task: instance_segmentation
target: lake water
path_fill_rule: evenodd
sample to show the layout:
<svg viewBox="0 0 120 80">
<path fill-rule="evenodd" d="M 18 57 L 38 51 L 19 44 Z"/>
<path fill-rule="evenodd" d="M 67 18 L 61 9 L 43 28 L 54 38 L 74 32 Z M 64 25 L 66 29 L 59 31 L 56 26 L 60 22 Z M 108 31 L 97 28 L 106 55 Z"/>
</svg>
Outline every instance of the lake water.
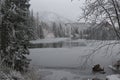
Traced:
<svg viewBox="0 0 120 80">
<path fill-rule="evenodd" d="M 70 40 L 70 39 L 66 39 L 63 41 L 60 40 L 60 41 L 45 41 L 43 42 L 43 41 L 37 42 L 37 41 L 35 42 L 34 40 L 33 43 L 30 43 L 29 48 L 64 48 L 64 47 L 78 47 L 78 46 L 86 46 L 87 44 L 86 44 L 86 41 L 83 40 Z M 36 42 L 37 42 L 37 43 Z"/>
<path fill-rule="evenodd" d="M 95 76 L 103 76 L 115 73 L 110 69 L 109 70 L 108 65 L 112 65 L 114 62 L 118 60 L 120 56 L 118 54 L 116 57 L 116 54 L 119 49 L 119 45 L 112 47 L 112 46 L 108 48 L 109 47 L 105 47 L 96 51 L 95 53 L 90 56 L 87 55 L 91 54 L 94 51 L 97 46 L 101 44 L 101 42 L 92 42 L 92 44 L 91 45 L 91 41 L 85 41 L 77 42 L 79 41 L 75 41 L 71 42 L 68 42 L 56 43 L 57 47 L 55 47 L 54 49 L 53 44 L 50 43 L 49 47 L 40 47 L 36 48 L 36 47 L 30 49 L 31 54 L 30 54 L 29 58 L 33 59 L 32 60 L 31 64 L 34 65 L 40 66 L 40 68 L 44 68 L 45 70 L 50 71 L 52 70 L 54 74 L 54 69 L 56 71 L 60 70 L 59 72 L 57 72 L 59 75 L 61 71 L 61 69 L 62 70 L 67 71 L 73 74 L 78 74 L 82 76 L 88 76 L 93 75 L 91 76 L 95 75 L 91 72 L 92 70 L 93 65 L 98 64 L 99 64 L 103 67 L 104 67 L 106 74 L 98 74 Z M 51 46 L 52 44 L 52 48 Z"/>
</svg>

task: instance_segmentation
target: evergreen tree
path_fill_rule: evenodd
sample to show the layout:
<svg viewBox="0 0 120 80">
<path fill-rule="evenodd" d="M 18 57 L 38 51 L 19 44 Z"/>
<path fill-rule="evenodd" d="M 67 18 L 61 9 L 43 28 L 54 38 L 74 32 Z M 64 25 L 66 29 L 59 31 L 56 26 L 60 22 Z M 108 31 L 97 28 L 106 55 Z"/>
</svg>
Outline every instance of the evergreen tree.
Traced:
<svg viewBox="0 0 120 80">
<path fill-rule="evenodd" d="M 55 22 L 53 24 L 53 32 L 55 37 L 58 37 L 58 30 L 56 26 L 57 26 Z"/>
<path fill-rule="evenodd" d="M 27 35 L 28 33 L 28 39 L 30 40 L 34 40 L 38 38 L 36 25 L 36 21 L 34 15 L 33 14 L 33 10 L 31 10 L 28 17 L 28 27 L 29 27 L 28 31 Z"/>
<path fill-rule="evenodd" d="M 4 0 L 4 3 L 2 3 L 1 12 L 2 16 L 1 31 L 2 29 L 1 34 L 1 55 L 4 66 L 5 65 L 9 66 L 9 67 L 19 71 L 23 71 L 27 68 L 29 63 L 29 59 L 26 58 L 26 54 L 29 54 L 29 52 L 27 48 L 28 38 L 28 31 L 29 33 L 28 22 L 29 6 L 30 6 L 29 1 L 30 0 Z"/>
<path fill-rule="evenodd" d="M 39 37 L 40 39 L 44 39 L 44 35 L 43 26 L 41 25 L 39 25 Z"/>
<path fill-rule="evenodd" d="M 59 37 L 64 37 L 65 36 L 64 32 L 65 33 L 62 27 L 62 25 L 63 24 L 59 23 L 59 27 L 58 31 Z"/>
</svg>

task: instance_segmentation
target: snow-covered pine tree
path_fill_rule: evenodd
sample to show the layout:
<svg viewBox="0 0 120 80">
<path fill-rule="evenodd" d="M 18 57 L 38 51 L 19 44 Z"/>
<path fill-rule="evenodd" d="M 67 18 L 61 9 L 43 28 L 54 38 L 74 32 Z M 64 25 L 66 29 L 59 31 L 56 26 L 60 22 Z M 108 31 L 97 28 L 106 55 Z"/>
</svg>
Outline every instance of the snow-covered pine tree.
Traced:
<svg viewBox="0 0 120 80">
<path fill-rule="evenodd" d="M 29 54 L 29 52 L 27 48 L 28 34 L 27 34 L 29 30 L 28 25 L 28 19 L 29 9 L 30 3 L 29 5 L 29 0 L 3 0 L 4 2 L 2 4 L 1 11 L 0 11 L 2 15 L 1 32 L 1 61 L 3 61 L 3 64 L 9 67 L 18 71 L 23 71 L 27 68 L 29 63 L 29 59 L 26 58 L 26 54 Z"/>
<path fill-rule="evenodd" d="M 39 37 L 40 39 L 44 39 L 45 37 L 44 36 L 43 25 L 39 25 Z"/>
<path fill-rule="evenodd" d="M 55 37 L 58 37 L 58 33 L 57 29 L 56 25 L 57 26 L 55 22 L 53 22 L 53 32 Z"/>
<path fill-rule="evenodd" d="M 28 36 L 29 34 L 28 38 L 31 40 L 39 39 L 38 38 L 37 29 L 36 24 L 37 26 L 36 21 L 36 20 L 33 14 L 34 14 L 33 10 L 31 10 L 29 16 L 28 27 L 29 25 L 29 31 Z"/>
</svg>

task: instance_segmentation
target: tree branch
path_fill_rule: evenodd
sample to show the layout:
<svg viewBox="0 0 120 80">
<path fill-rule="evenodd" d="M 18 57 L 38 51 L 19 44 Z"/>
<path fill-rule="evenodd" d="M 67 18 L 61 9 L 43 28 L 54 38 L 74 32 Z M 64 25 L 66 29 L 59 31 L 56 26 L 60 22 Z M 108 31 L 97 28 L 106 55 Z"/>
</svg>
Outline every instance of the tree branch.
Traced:
<svg viewBox="0 0 120 80">
<path fill-rule="evenodd" d="M 110 14 L 107 9 L 103 6 L 102 6 L 100 2 L 102 0 L 98 1 L 100 0 L 97 0 L 99 4 L 105 11 L 107 13 L 112 24 L 112 25 L 117 37 L 120 39 L 120 35 L 118 34 L 120 34 L 117 30 L 113 21 Z"/>
<path fill-rule="evenodd" d="M 115 1 L 113 0 L 112 0 L 115 11 L 117 20 L 118 21 L 119 31 L 120 29 L 120 21 L 118 12 L 117 7 L 117 1 L 115 5 Z"/>
</svg>

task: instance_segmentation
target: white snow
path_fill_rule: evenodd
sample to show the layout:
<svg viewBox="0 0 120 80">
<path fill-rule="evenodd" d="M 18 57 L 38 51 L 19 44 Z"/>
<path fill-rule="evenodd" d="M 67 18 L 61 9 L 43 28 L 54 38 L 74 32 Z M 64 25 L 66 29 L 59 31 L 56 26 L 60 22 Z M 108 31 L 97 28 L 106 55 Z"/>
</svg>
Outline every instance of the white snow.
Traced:
<svg viewBox="0 0 120 80">
<path fill-rule="evenodd" d="M 106 77 L 108 80 L 120 80 L 120 74 L 113 74 L 115 75 L 110 75 Z"/>
<path fill-rule="evenodd" d="M 105 78 L 105 75 L 97 74 L 99 75 L 91 75 L 79 74 L 72 72 L 68 70 L 64 70 L 50 69 L 39 69 L 39 72 L 41 76 L 41 80 L 91 80 L 96 77 L 100 79 L 105 80 L 106 76 Z M 78 72 L 79 72 L 79 70 L 75 71 Z"/>
<path fill-rule="evenodd" d="M 54 38 L 55 37 L 53 33 L 49 33 L 45 35 L 45 38 Z M 44 32 L 46 32 L 45 30 Z"/>
<path fill-rule="evenodd" d="M 44 69 L 40 70 L 41 74 L 43 74 L 41 73 L 46 71 L 47 73 L 48 71 L 53 73 L 52 74 L 42 78 L 45 80 L 73 80 L 74 76 L 76 76 L 76 75 L 66 71 L 62 70 L 56 70 L 48 69 L 50 70 Z"/>
<path fill-rule="evenodd" d="M 72 42 L 77 42 L 86 43 L 88 41 L 84 39 L 77 39 L 75 40 L 69 40 Z"/>
</svg>

